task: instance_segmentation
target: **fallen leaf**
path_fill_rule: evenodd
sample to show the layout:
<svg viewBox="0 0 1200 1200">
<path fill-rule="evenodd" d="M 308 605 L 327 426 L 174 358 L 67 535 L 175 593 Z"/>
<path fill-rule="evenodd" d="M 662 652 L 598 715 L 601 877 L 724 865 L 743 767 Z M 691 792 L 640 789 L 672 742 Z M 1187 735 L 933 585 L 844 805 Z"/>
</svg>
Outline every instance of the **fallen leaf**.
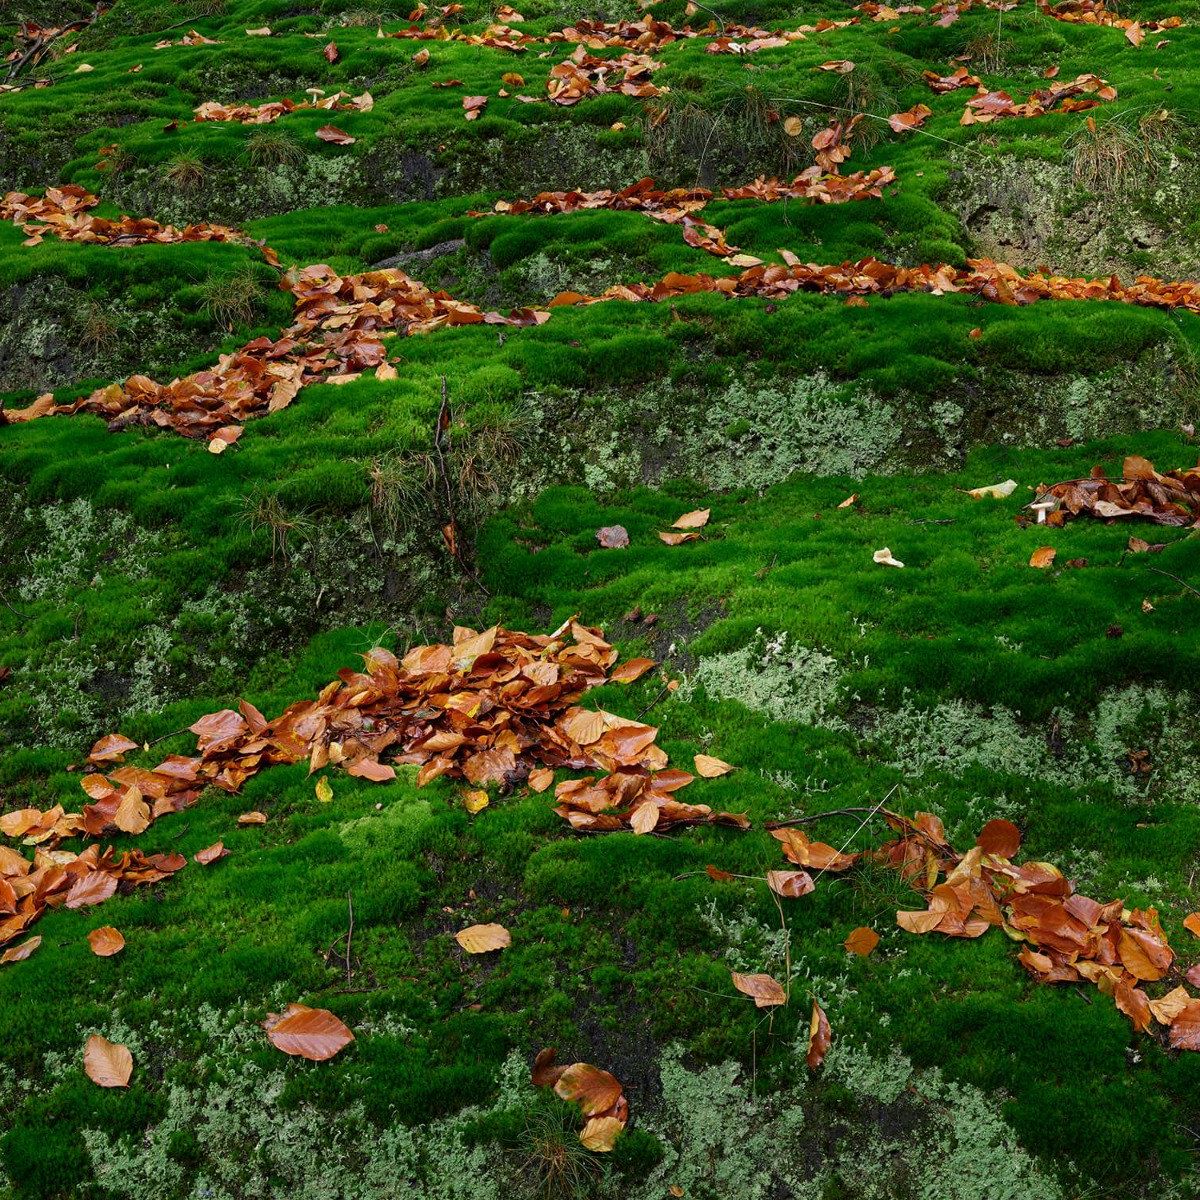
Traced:
<svg viewBox="0 0 1200 1200">
<path fill-rule="evenodd" d="M 590 1118 L 579 1135 L 580 1142 L 589 1150 L 602 1153 L 612 1151 L 618 1137 L 624 1130 L 626 1123 L 614 1117 L 604 1116 Z"/>
<path fill-rule="evenodd" d="M 337 62 L 339 56 L 339 50 L 335 42 L 331 41 L 324 46 L 322 54 L 330 64 Z"/>
<path fill-rule="evenodd" d="M 1200 912 L 1193 912 L 1183 919 L 1183 926 L 1196 936 L 1200 938 Z"/>
<path fill-rule="evenodd" d="M 622 1086 L 615 1077 L 608 1072 L 587 1063 L 575 1063 L 565 1068 L 553 1086 L 556 1094 L 564 1100 L 578 1105 L 585 1116 L 592 1117 L 606 1112 L 614 1107 L 622 1097 Z"/>
<path fill-rule="evenodd" d="M 681 532 L 659 531 L 658 536 L 661 541 L 670 546 L 674 546 L 699 539 L 700 535 L 697 531 Z"/>
<path fill-rule="evenodd" d="M 537 768 L 530 772 L 527 782 L 532 791 L 539 794 L 545 792 L 554 782 L 554 771 L 548 768 Z"/>
<path fill-rule="evenodd" d="M 694 759 L 694 766 L 697 774 L 703 778 L 718 778 L 731 772 L 737 768 L 719 759 L 705 754 L 695 754 Z"/>
<path fill-rule="evenodd" d="M 746 975 L 730 971 L 733 985 L 744 994 L 754 999 L 757 1008 L 774 1007 L 786 1004 L 787 998 L 783 988 L 774 978 L 766 974 L 752 974 Z"/>
<path fill-rule="evenodd" d="M 104 926 L 93 930 L 87 935 L 88 941 L 94 954 L 99 957 L 110 957 L 117 954 L 124 949 L 126 943 L 122 933 L 112 926 Z"/>
<path fill-rule="evenodd" d="M 489 796 L 486 790 L 480 789 L 473 789 L 463 793 L 463 807 L 473 815 L 478 813 L 489 805 Z"/>
<path fill-rule="evenodd" d="M 344 1023 L 328 1010 L 312 1008 L 292 1002 L 282 1014 L 269 1014 L 263 1025 L 269 1039 L 276 1048 L 287 1054 L 317 1062 L 329 1060 L 354 1041 L 354 1035 Z"/>
<path fill-rule="evenodd" d="M 1009 859 L 1014 857 L 1021 844 L 1021 833 L 1016 825 L 1004 819 L 994 819 L 986 823 L 975 842 L 985 853 Z"/>
<path fill-rule="evenodd" d="M 318 801 L 322 803 L 328 803 L 332 801 L 333 797 L 333 790 L 330 782 L 328 776 L 323 776 L 317 780 L 315 787 L 315 794 Z"/>
<path fill-rule="evenodd" d="M 779 896 L 790 898 L 800 898 L 813 892 L 816 885 L 806 870 L 772 870 L 767 872 L 766 878 L 769 888 Z"/>
<path fill-rule="evenodd" d="M 246 36 L 257 37 L 267 37 L 271 36 L 271 29 L 266 26 L 258 28 L 245 30 Z"/>
<path fill-rule="evenodd" d="M 904 568 L 904 563 L 896 559 L 892 554 L 890 548 L 885 547 L 873 553 L 873 561 L 878 564 L 891 566 L 897 568 Z"/>
<path fill-rule="evenodd" d="M 335 126 L 326 124 L 318 129 L 315 136 L 319 139 L 328 143 L 344 146 L 354 144 L 357 139 Z"/>
<path fill-rule="evenodd" d="M 125 1045 L 115 1044 L 94 1033 L 87 1040 L 84 1050 L 84 1068 L 88 1078 L 99 1086 L 107 1088 L 123 1088 L 128 1086 L 133 1067 L 132 1055 Z"/>
<path fill-rule="evenodd" d="M 194 861 L 201 865 L 209 865 L 231 853 L 224 846 L 222 840 L 194 854 Z"/>
<path fill-rule="evenodd" d="M 503 949 L 511 945 L 511 935 L 504 926 L 494 923 L 471 926 L 459 931 L 455 937 L 460 946 L 469 954 L 481 954 Z"/>
<path fill-rule="evenodd" d="M 869 927 L 857 927 L 846 937 L 844 944 L 846 950 L 861 957 L 869 956 L 877 946 L 880 940 L 879 935 Z"/>
<path fill-rule="evenodd" d="M 238 816 L 237 821 L 238 826 L 253 826 L 266 824 L 268 817 L 263 812 L 255 810 L 243 813 Z"/>
<path fill-rule="evenodd" d="M 428 48 L 422 48 L 412 55 L 412 60 L 420 67 L 424 67 L 428 62 L 430 58 L 430 52 Z"/>
<path fill-rule="evenodd" d="M 1029 566 L 1035 568 L 1044 569 L 1048 568 L 1053 564 L 1057 553 L 1056 548 L 1049 546 L 1043 546 L 1035 549 L 1029 561 Z"/>
<path fill-rule="evenodd" d="M 1018 486 L 1015 480 L 1009 479 L 1002 483 L 980 487 L 968 490 L 968 494 L 976 499 L 989 498 L 1001 499 L 1011 495 Z"/>
<path fill-rule="evenodd" d="M 682 515 L 673 523 L 672 528 L 677 529 L 698 529 L 704 527 L 708 522 L 710 515 L 710 509 L 690 511 Z"/>
<path fill-rule="evenodd" d="M 24 942 L 9 948 L 0 953 L 0 965 L 26 960 L 39 948 L 43 940 L 41 935 L 35 935 Z"/>
<path fill-rule="evenodd" d="M 853 493 L 837 505 L 837 509 L 845 509 L 853 507 L 859 500 L 859 496 L 857 493 Z"/>
<path fill-rule="evenodd" d="M 630 683 L 634 682 L 647 672 L 657 666 L 656 660 L 640 657 L 627 660 L 613 671 L 610 676 L 610 682 Z"/>
<path fill-rule="evenodd" d="M 825 1012 L 814 998 L 812 1008 L 808 1046 L 806 1061 L 810 1070 L 815 1070 L 820 1067 L 831 1044 L 831 1030 Z"/>
</svg>

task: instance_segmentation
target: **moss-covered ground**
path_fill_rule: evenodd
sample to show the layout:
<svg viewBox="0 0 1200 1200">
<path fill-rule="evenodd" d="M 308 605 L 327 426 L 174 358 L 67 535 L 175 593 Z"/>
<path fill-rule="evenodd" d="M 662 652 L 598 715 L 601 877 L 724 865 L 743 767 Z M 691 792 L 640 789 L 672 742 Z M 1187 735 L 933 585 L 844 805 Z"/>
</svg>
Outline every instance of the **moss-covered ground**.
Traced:
<svg viewBox="0 0 1200 1200">
<path fill-rule="evenodd" d="M 960 847 L 996 816 L 1019 823 L 1028 857 L 1059 864 L 1087 895 L 1153 906 L 1188 964 L 1200 849 L 1199 544 L 1191 531 L 1082 520 L 1040 532 L 1013 521 L 1034 488 L 1142 453 L 1162 468 L 1193 465 L 1200 316 L 1106 303 L 989 304 L 969 297 L 909 294 L 853 306 L 828 296 L 563 307 L 539 328 L 462 327 L 390 343 L 399 378 L 310 387 L 219 456 L 170 432 L 110 432 L 91 415 L 0 427 L 0 724 L 0 809 L 81 804 L 78 767 L 96 736 L 118 729 L 160 754 L 191 751 L 190 722 L 243 696 L 269 715 L 316 691 L 368 648 L 446 640 L 454 624 L 548 631 L 574 613 L 683 682 L 668 694 L 655 674 L 587 701 L 656 723 L 673 762 L 708 751 L 739 770 L 690 787 L 688 800 L 750 814 L 754 828 L 579 836 L 523 787 L 469 816 L 457 784 L 372 783 L 337 774 L 324 804 L 303 767 L 278 767 L 114 844 L 190 854 L 223 838 L 230 857 L 91 910 L 50 912 L 37 954 L 0 969 L 0 1198 L 677 1196 L 739 1198 L 1195 1196 L 1200 1060 L 1135 1033 L 1106 996 L 1031 982 L 1000 931 L 970 942 L 899 931 L 894 911 L 922 905 L 892 874 L 864 866 L 777 910 L 762 884 L 712 882 L 706 863 L 750 877 L 784 864 L 762 821 L 862 805 L 937 812 Z M 934 110 L 924 131 L 901 138 L 873 119 L 847 169 L 893 165 L 899 182 L 881 199 L 836 206 L 714 201 L 703 216 L 764 260 L 963 262 L 1001 228 L 1015 264 L 1194 276 L 1200 245 L 1194 176 L 1200 5 L 1141 0 L 1122 15 L 1186 21 L 1133 47 L 1119 29 L 1067 25 L 1032 8 L 969 10 L 946 28 L 912 12 L 740 57 L 705 53 L 706 37 L 658 49 L 660 99 L 599 96 L 565 109 L 496 96 L 504 71 L 538 97 L 569 44 L 511 54 L 490 47 L 376 37 L 408 26 L 408 4 L 123 0 L 32 74 L 54 85 L 0 94 L 0 192 L 74 181 L 102 196 L 101 213 L 229 222 L 273 246 L 286 266 L 324 262 L 347 274 L 401 254 L 411 275 L 490 308 L 544 303 L 559 292 L 729 267 L 640 213 L 469 217 L 543 187 L 730 184 L 804 168 L 830 111 Z M 0 227 L 0 399 L 14 408 L 51 389 L 62 402 L 139 369 L 165 380 L 291 322 L 291 301 L 253 247 L 224 243 L 108 247 L 25 237 Z M 1055 64 L 1062 79 L 1095 71 L 1120 94 L 1092 111 L 960 128 L 964 91 L 935 97 L 920 78 L 966 54 L 968 69 L 1022 99 Z M 547 1045 L 622 1079 L 634 1118 L 611 1156 L 577 1149 L 577 1112 L 529 1089 L 527 1064 Z M 335 1010 L 358 1034 L 354 1046 L 324 1065 L 282 1058 L 255 1023 L 292 1000 Z M 302 99 L 308 86 L 374 95 L 371 113 L 293 114 L 262 128 L 190 121 L 198 103 Z M 424 472 L 444 384 L 454 411 L 461 560 L 443 546 L 441 501 Z M 855 15 L 845 5 L 730 0 L 718 18 L 772 29 Z M 137 1067 L 129 1090 L 101 1091 L 83 1075 L 80 1048 L 91 1031 L 131 1046 Z M 585 18 L 638 19 L 633 5 L 530 0 L 518 29 L 538 36 Z M 731 986 L 729 970 L 782 973 L 788 938 L 797 999 L 768 1020 Z M 507 925 L 514 943 L 496 959 L 464 956 L 453 932 L 487 920 Z M 817 1076 L 803 1066 L 810 995 L 828 1011 L 835 1047 Z M 878 845 L 882 829 L 835 815 L 815 830 L 833 844 Z M 699 506 L 713 509 L 702 541 L 669 548 L 656 533 Z M 66 13 L 19 0 L 0 14 L 0 34 Z M 128 948 L 100 960 L 84 936 L 100 924 L 121 928 Z M 861 924 L 883 935 L 873 956 L 856 959 L 841 944 Z M 474 1 L 450 22 L 479 33 L 494 14 Z M 709 19 L 668 0 L 649 11 L 677 25 Z M 973 501 L 964 490 L 1013 478 L 1009 499 Z M 600 550 L 595 531 L 625 525 L 630 547 Z M 330 119 L 358 140 L 339 148 L 313 136 Z M 462 94 L 492 97 L 479 121 L 463 120 Z M 152 49 L 194 29 L 220 44 Z M 1026 565 L 1042 543 L 1059 550 L 1051 571 Z M 849 76 L 814 69 L 830 58 L 856 62 Z M 1129 554 L 1131 531 L 1166 548 Z M 886 545 L 904 570 L 871 560 Z"/>
</svg>

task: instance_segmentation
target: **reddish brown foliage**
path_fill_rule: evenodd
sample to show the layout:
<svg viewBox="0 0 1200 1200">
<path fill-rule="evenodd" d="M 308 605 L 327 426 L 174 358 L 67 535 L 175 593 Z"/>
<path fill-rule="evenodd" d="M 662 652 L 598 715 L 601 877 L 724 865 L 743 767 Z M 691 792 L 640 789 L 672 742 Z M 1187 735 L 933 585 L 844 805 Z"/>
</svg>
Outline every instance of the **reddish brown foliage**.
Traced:
<svg viewBox="0 0 1200 1200">
<path fill-rule="evenodd" d="M 539 1087 L 551 1087 L 561 1099 L 577 1104 L 588 1121 L 580 1134 L 580 1141 L 589 1149 L 605 1152 L 612 1149 L 616 1138 L 628 1122 L 629 1108 L 621 1083 L 608 1072 L 586 1063 L 576 1063 L 561 1067 L 555 1064 L 556 1050 L 547 1047 L 537 1054 L 531 1073 L 532 1084 Z"/>
<path fill-rule="evenodd" d="M 1070 518 L 1086 515 L 1102 519 L 1138 517 L 1166 526 L 1191 526 L 1200 522 L 1200 466 L 1160 473 L 1144 457 L 1130 456 L 1124 460 L 1121 480 L 1108 480 L 1100 466 L 1094 467 L 1089 478 L 1039 486 L 1033 505 L 1042 523 L 1060 525 Z M 1152 549 L 1147 543 L 1130 547 L 1135 551 Z"/>
<path fill-rule="evenodd" d="M 1083 111 L 1095 107 L 1102 101 L 1109 101 L 1116 98 L 1117 90 L 1095 74 L 1084 74 L 1069 82 L 1054 81 L 1047 88 L 1034 91 L 1027 102 L 1017 104 L 1008 93 L 1001 91 L 989 91 L 981 86 L 977 95 L 967 102 L 960 120 L 962 126 L 990 122 L 1004 117 L 1029 118 L 1044 115 L 1050 111 L 1067 112 Z M 1078 98 L 1092 95 L 1096 98 Z"/>
<path fill-rule="evenodd" d="M 288 99 L 256 105 L 246 104 L 225 105 L 211 101 L 203 103 L 194 109 L 194 117 L 197 122 L 239 122 L 246 125 L 273 123 L 283 116 L 296 111 L 313 110 L 324 110 L 369 112 L 373 107 L 373 99 L 369 92 L 355 97 L 346 92 L 339 91 L 331 95 L 310 101 L 295 102 Z"/>
</svg>

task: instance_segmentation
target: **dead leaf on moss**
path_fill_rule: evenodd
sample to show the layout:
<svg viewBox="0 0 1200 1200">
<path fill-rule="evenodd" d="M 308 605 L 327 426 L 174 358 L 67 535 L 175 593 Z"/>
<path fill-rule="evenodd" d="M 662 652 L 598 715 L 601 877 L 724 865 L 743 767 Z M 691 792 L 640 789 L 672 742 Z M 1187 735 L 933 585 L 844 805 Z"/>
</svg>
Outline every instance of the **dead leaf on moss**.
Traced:
<svg viewBox="0 0 1200 1200">
<path fill-rule="evenodd" d="M 511 943 L 511 935 L 505 927 L 498 924 L 493 923 L 474 925 L 461 930 L 455 934 L 456 941 L 468 954 L 483 954 L 507 948 Z"/>
<path fill-rule="evenodd" d="M 92 1034 L 84 1046 L 84 1069 L 89 1079 L 100 1087 L 109 1088 L 124 1088 L 128 1086 L 133 1067 L 132 1055 L 126 1046 L 110 1042 L 100 1035 Z"/>
<path fill-rule="evenodd" d="M 739 991 L 755 1000 L 756 1007 L 776 1007 L 786 1004 L 787 998 L 783 987 L 771 976 L 763 973 L 753 974 L 742 974 L 731 971 L 732 982 Z"/>
</svg>

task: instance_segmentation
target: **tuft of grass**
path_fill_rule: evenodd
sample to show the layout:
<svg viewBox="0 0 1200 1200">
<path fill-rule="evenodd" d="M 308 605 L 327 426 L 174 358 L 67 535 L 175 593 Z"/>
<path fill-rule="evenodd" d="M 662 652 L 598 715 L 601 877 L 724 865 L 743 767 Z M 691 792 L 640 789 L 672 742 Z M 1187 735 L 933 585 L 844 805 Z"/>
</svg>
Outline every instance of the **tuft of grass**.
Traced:
<svg viewBox="0 0 1200 1200">
<path fill-rule="evenodd" d="M 1112 195 L 1134 180 L 1151 181 L 1157 174 L 1156 162 L 1159 149 L 1176 141 L 1181 127 L 1178 119 L 1165 108 L 1146 111 L 1128 110 L 1099 121 L 1092 115 L 1063 143 L 1076 182 L 1094 192 Z"/>
<path fill-rule="evenodd" d="M 594 1196 L 601 1173 L 600 1163 L 579 1141 L 573 1113 L 560 1104 L 550 1108 L 537 1108 L 528 1115 L 518 1151 L 518 1169 L 531 1195 L 546 1200 L 584 1200 Z"/>
<path fill-rule="evenodd" d="M 262 296 L 262 283 L 253 267 L 245 266 L 233 271 L 210 274 L 201 286 L 203 311 L 218 325 L 228 332 L 251 323 L 258 310 Z"/>
<path fill-rule="evenodd" d="M 193 191 L 199 188 L 206 179 L 208 171 L 207 164 L 198 154 L 184 152 L 175 156 L 166 163 L 163 169 L 164 178 L 180 191 Z"/>
<path fill-rule="evenodd" d="M 303 150 L 293 136 L 284 131 L 275 129 L 266 129 L 253 132 L 247 139 L 244 154 L 254 167 L 261 168 L 298 165 L 306 157 Z"/>
</svg>

